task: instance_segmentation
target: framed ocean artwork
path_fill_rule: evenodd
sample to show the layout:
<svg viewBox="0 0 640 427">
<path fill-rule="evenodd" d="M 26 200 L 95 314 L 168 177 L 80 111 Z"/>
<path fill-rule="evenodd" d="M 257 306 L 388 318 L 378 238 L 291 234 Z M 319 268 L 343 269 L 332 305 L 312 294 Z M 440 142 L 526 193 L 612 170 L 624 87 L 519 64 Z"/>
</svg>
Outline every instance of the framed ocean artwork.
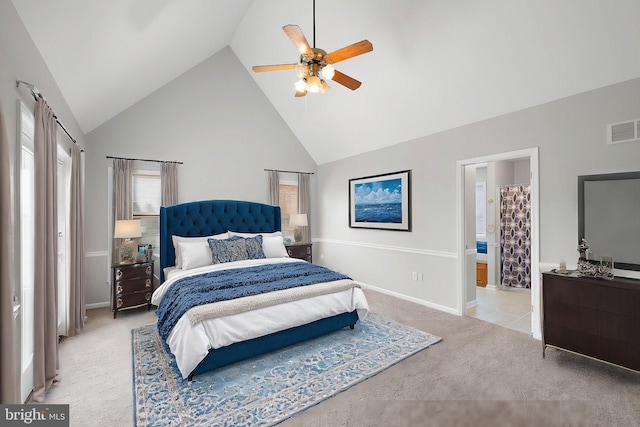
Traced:
<svg viewBox="0 0 640 427">
<path fill-rule="evenodd" d="M 352 179 L 349 180 L 349 227 L 356 228 L 381 229 L 400 231 L 411 231 L 411 223 L 410 170 Z"/>
</svg>

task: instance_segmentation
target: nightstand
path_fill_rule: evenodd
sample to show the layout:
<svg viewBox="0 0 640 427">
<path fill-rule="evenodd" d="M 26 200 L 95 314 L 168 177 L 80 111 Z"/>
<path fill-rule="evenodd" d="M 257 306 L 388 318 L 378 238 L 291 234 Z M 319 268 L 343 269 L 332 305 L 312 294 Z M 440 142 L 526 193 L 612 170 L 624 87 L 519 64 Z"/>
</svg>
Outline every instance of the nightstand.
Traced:
<svg viewBox="0 0 640 427">
<path fill-rule="evenodd" d="M 112 276 L 111 305 L 115 319 L 119 310 L 137 307 L 146 305 L 149 311 L 151 307 L 151 298 L 154 288 L 153 284 L 154 260 L 142 262 L 137 262 L 129 264 L 116 264 L 112 265 Z"/>
<path fill-rule="evenodd" d="M 285 245 L 288 255 L 293 258 L 303 259 L 311 263 L 312 261 L 312 243 L 297 243 L 295 244 Z"/>
</svg>

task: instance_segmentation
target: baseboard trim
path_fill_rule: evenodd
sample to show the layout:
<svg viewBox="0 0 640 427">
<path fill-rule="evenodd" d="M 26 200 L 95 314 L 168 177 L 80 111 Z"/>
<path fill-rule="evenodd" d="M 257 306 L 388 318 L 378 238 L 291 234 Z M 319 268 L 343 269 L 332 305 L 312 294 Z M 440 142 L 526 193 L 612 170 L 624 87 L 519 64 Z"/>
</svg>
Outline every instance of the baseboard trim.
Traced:
<svg viewBox="0 0 640 427">
<path fill-rule="evenodd" d="M 451 314 L 458 315 L 458 313 L 456 309 L 437 304 L 424 300 L 382 288 L 364 283 L 358 282 L 363 288 L 372 290 L 395 297 L 401 299 L 422 305 L 431 308 Z"/>
<path fill-rule="evenodd" d="M 478 306 L 478 302 L 475 298 L 474 300 L 470 301 L 467 302 L 466 306 L 467 310 L 468 310 L 476 306 Z"/>
<path fill-rule="evenodd" d="M 313 240 L 313 242 L 335 244 L 347 246 L 362 247 L 371 249 L 384 250 L 398 252 L 409 253 L 423 255 L 440 257 L 457 259 L 457 254 L 449 252 L 404 247 L 360 242 L 336 240 L 332 239 L 318 238 Z"/>
<path fill-rule="evenodd" d="M 86 304 L 85 308 L 88 310 L 89 309 L 103 308 L 107 308 L 111 305 L 110 304 L 109 302 L 100 302 L 98 303 Z"/>
</svg>

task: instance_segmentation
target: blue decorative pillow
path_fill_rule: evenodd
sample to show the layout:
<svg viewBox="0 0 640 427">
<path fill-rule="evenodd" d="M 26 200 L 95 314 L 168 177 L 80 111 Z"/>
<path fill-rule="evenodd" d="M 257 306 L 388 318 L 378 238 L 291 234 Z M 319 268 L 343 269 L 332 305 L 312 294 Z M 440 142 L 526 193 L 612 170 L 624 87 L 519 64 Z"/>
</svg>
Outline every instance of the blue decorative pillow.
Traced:
<svg viewBox="0 0 640 427">
<path fill-rule="evenodd" d="M 234 236 L 229 239 L 234 240 L 242 239 L 245 241 L 247 254 L 247 259 L 262 259 L 266 258 L 262 245 L 263 239 L 263 235 L 258 235 L 254 237 L 249 237 L 245 238 L 240 236 Z"/>
<path fill-rule="evenodd" d="M 211 250 L 213 264 L 230 262 L 249 259 L 247 257 L 247 249 L 245 239 L 225 239 L 221 240 L 215 239 L 208 239 L 208 243 Z"/>
</svg>

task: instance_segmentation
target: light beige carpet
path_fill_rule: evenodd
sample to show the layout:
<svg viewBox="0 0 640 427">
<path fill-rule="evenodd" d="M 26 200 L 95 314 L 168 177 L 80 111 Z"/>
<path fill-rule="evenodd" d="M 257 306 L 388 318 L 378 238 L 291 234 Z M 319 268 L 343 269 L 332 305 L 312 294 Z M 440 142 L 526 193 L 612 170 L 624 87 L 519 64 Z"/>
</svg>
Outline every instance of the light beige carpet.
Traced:
<svg viewBox="0 0 640 427">
<path fill-rule="evenodd" d="M 526 334 L 471 318 L 455 316 L 365 289 L 372 311 L 444 338 L 441 343 L 416 355 L 280 424 L 284 427 L 303 426 L 523 426 L 640 426 L 640 374 L 549 348 L 546 359 L 542 359 L 541 343 Z M 155 322 L 155 315 L 144 310 L 120 312 L 115 320 L 108 309 L 89 310 L 89 319 L 84 333 L 63 342 L 60 347 L 62 381 L 49 392 L 46 403 L 70 403 L 71 426 L 132 426 L 131 328 Z"/>
</svg>

